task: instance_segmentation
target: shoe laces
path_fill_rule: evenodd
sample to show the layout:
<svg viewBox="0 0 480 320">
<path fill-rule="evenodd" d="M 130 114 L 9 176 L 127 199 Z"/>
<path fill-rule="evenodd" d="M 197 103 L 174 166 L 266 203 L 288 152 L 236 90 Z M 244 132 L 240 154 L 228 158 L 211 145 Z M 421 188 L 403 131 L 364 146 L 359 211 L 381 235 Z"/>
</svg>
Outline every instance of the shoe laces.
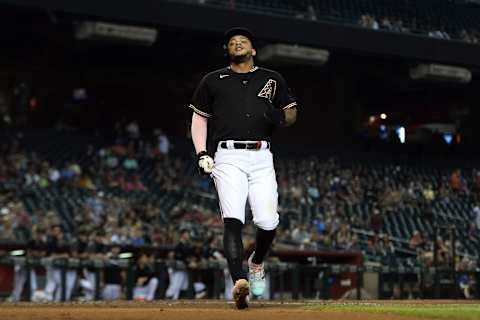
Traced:
<svg viewBox="0 0 480 320">
<path fill-rule="evenodd" d="M 264 270 L 263 263 L 261 264 L 254 264 L 252 261 L 249 265 L 250 272 L 253 274 L 255 280 L 262 280 L 264 277 Z"/>
</svg>

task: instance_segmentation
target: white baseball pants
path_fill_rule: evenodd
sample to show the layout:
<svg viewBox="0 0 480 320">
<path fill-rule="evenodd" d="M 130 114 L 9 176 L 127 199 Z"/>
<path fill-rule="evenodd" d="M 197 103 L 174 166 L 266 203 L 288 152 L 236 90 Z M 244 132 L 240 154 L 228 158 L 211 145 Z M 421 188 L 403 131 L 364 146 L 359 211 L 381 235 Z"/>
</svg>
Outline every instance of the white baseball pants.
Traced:
<svg viewBox="0 0 480 320">
<path fill-rule="evenodd" d="M 121 295 L 121 285 L 115 284 L 106 284 L 103 289 L 103 293 L 102 295 L 104 300 L 111 301 L 120 299 Z"/>
<path fill-rule="evenodd" d="M 20 301 L 22 292 L 27 279 L 27 269 L 26 267 L 15 264 L 14 269 L 14 283 L 13 290 L 11 296 L 14 303 Z M 37 288 L 37 279 L 35 270 L 32 267 L 30 270 L 30 291 L 32 297 Z"/>
<path fill-rule="evenodd" d="M 274 230 L 277 226 L 279 222 L 279 216 L 277 211 L 278 201 L 278 197 L 276 177 L 273 162 L 273 156 L 267 146 L 267 142 L 263 141 L 260 150 L 233 149 L 233 145 L 234 141 L 227 141 L 227 149 L 220 147 L 220 143 L 214 158 L 215 164 L 212 174 L 216 187 L 218 193 L 222 218 L 235 218 L 245 224 L 245 206 L 248 199 L 252 212 L 254 225 L 264 230 Z"/>
</svg>

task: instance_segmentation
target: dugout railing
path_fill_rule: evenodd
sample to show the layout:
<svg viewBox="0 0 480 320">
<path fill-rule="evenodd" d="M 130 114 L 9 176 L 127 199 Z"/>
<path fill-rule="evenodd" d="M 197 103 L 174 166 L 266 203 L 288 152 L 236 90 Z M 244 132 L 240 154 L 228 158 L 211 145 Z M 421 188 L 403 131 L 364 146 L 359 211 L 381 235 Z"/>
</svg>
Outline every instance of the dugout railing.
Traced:
<svg viewBox="0 0 480 320">
<path fill-rule="evenodd" d="M 279 262 L 271 262 L 267 264 L 266 270 L 269 280 L 269 291 L 271 299 L 280 300 L 319 299 L 389 299 L 394 298 L 403 299 L 414 298 L 433 299 L 437 298 L 448 299 L 463 298 L 466 284 L 470 287 L 471 298 L 480 298 L 480 269 L 457 271 L 451 268 L 391 267 L 362 265 L 306 264 Z M 169 270 L 185 270 L 189 276 L 189 285 L 180 298 L 189 299 L 195 298 L 193 283 L 195 279 L 203 279 L 207 288 L 206 297 L 214 299 L 221 298 L 225 285 L 224 275 L 225 261 L 208 261 L 198 264 L 192 268 L 186 266 L 183 262 L 158 259 L 155 264 L 155 276 L 160 280 L 155 299 L 163 299 L 168 285 Z M 47 258 L 5 257 L 0 259 L 0 267 L 18 271 L 23 267 L 27 275 L 21 300 L 29 301 L 31 296 L 28 277 L 31 269 L 44 270 L 51 266 L 61 270 L 61 300 L 65 301 L 65 286 L 67 270 L 80 270 L 87 268 L 96 272 L 95 300 L 101 300 L 102 273 L 111 261 L 103 260 L 53 259 Z M 124 284 L 124 299 L 132 300 L 135 274 L 135 261 L 131 259 L 115 259 L 115 264 L 127 272 Z M 342 288 L 340 296 L 334 289 L 336 285 Z M 8 296 L 10 292 L 2 292 L 2 296 Z M 40 277 L 45 275 L 45 272 L 40 272 Z"/>
</svg>

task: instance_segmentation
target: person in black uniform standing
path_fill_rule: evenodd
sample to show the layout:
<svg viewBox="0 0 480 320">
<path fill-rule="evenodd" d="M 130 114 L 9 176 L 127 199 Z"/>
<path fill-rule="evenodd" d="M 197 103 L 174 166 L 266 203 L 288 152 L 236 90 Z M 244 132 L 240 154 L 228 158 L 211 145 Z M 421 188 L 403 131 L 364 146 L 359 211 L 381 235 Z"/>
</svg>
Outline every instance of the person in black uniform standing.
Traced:
<svg viewBox="0 0 480 320">
<path fill-rule="evenodd" d="M 61 301 L 63 287 L 65 284 L 65 297 L 66 301 L 70 301 L 77 277 L 77 270 L 73 268 L 67 268 L 66 273 L 66 280 L 63 284 L 62 277 L 62 271 L 60 267 L 55 264 L 60 261 L 66 264 L 71 256 L 71 246 L 63 231 L 62 227 L 59 225 L 53 225 L 51 229 L 50 237 L 47 241 L 47 255 L 52 259 L 53 265 L 47 267 L 47 281 L 45 289 L 45 293 L 49 300 L 53 300 L 57 302 Z"/>
<path fill-rule="evenodd" d="M 105 267 L 103 271 L 104 278 L 103 299 L 109 301 L 116 300 L 120 298 L 122 293 L 122 285 L 126 278 L 126 272 L 122 269 L 119 257 L 122 248 L 118 245 L 114 244 L 110 249 L 109 253 L 105 257 Z"/>
<path fill-rule="evenodd" d="M 155 299 L 155 295 L 158 285 L 158 280 L 155 274 L 153 264 L 150 257 L 145 253 L 140 253 L 137 262 L 135 270 L 135 284 L 133 295 L 134 300 L 142 300 L 151 301 Z"/>
<path fill-rule="evenodd" d="M 247 308 L 249 292 L 257 296 L 262 295 L 265 288 L 264 259 L 275 236 L 275 231 L 279 221 L 277 210 L 278 200 L 277 185 L 270 145 L 274 128 L 291 126 L 297 119 L 297 103 L 284 79 L 278 72 L 254 66 L 254 58 L 256 54 L 252 33 L 246 28 L 236 27 L 225 32 L 224 46 L 230 61 L 230 66 L 212 72 L 204 76 L 196 89 L 189 107 L 193 110 L 191 130 L 193 143 L 198 157 L 198 165 L 200 173 L 210 175 L 214 180 L 219 198 L 221 212 L 224 223 L 224 250 L 234 285 L 232 295 L 238 309 Z M 249 272 L 247 276 L 242 267 L 243 261 L 242 227 L 245 222 L 245 207 L 247 198 L 252 209 L 253 221 L 257 228 L 255 252 L 248 259 Z M 207 151 L 207 134 L 217 148 L 214 157 Z"/>
<path fill-rule="evenodd" d="M 183 228 L 180 233 L 179 243 L 175 247 L 173 252 L 173 256 L 176 263 L 174 267 L 169 270 L 169 285 L 166 291 L 166 297 L 175 300 L 179 299 L 181 291 L 188 289 L 188 283 L 189 279 L 187 271 L 193 254 L 193 249 L 190 243 L 190 231 Z"/>
</svg>

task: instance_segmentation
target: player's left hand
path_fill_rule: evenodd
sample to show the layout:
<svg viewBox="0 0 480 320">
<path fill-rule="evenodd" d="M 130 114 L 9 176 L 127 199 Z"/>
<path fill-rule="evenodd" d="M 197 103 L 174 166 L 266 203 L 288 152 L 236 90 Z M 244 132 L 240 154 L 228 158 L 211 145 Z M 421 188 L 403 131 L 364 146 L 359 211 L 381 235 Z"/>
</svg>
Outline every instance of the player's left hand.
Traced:
<svg viewBox="0 0 480 320">
<path fill-rule="evenodd" d="M 198 160 L 198 168 L 200 173 L 204 175 L 209 175 L 212 173 L 214 165 L 214 161 L 212 157 L 205 151 L 203 151 L 197 154 Z"/>
<path fill-rule="evenodd" d="M 285 124 L 285 114 L 284 110 L 275 108 L 272 104 L 268 103 L 266 109 L 264 113 L 264 117 L 271 123 L 276 126 L 284 126 Z"/>
</svg>

